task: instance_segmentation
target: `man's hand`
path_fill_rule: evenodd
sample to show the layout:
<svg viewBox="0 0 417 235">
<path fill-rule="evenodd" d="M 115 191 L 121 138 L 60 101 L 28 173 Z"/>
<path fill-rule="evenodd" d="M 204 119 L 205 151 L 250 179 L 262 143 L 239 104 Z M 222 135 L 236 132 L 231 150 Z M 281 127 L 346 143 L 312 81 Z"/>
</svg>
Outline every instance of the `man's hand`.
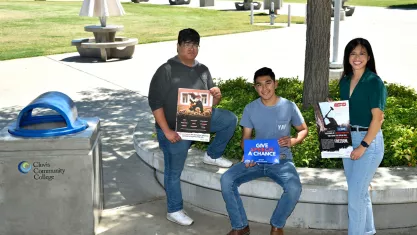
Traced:
<svg viewBox="0 0 417 235">
<path fill-rule="evenodd" d="M 357 160 L 362 157 L 362 156 L 366 150 L 366 148 L 360 145 L 360 146 L 356 148 L 351 152 L 350 156 L 352 160 Z"/>
<path fill-rule="evenodd" d="M 257 165 L 257 163 L 253 161 L 249 162 L 251 163 L 245 163 L 245 167 L 247 168 L 252 167 L 256 165 Z"/>
<path fill-rule="evenodd" d="M 172 130 L 169 130 L 164 132 L 165 137 L 172 143 L 177 143 L 175 142 L 181 141 L 181 137 L 178 134 L 178 133 Z"/>
<path fill-rule="evenodd" d="M 217 87 L 213 87 L 209 90 L 210 92 L 213 97 L 213 98 L 217 99 L 221 99 L 222 96 L 221 93 L 220 89 Z"/>
<path fill-rule="evenodd" d="M 247 168 L 255 166 L 257 163 L 253 161 L 249 162 L 251 163 L 245 163 L 245 167 Z M 244 156 L 242 156 L 242 158 L 241 162 L 244 162 Z"/>
<path fill-rule="evenodd" d="M 283 136 L 285 137 L 281 137 L 278 141 L 278 144 L 282 147 L 291 147 L 292 145 L 291 141 L 292 141 L 291 137 L 289 136 Z"/>
</svg>

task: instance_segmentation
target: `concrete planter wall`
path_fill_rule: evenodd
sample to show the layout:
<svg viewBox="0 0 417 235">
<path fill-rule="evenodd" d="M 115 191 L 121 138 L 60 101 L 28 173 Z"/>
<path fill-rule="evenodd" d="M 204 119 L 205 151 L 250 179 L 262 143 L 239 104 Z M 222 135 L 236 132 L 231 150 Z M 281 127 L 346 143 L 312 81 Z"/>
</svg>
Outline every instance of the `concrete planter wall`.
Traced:
<svg viewBox="0 0 417 235">
<path fill-rule="evenodd" d="M 292 215 L 288 218 L 286 226 L 290 227 L 324 229 L 347 229 L 347 187 L 343 169 L 329 169 L 297 168 L 303 185 L 302 195 Z M 417 168 L 379 168 L 372 182 L 371 198 L 372 198 L 376 229 L 403 228 L 417 226 L 417 172 Z M 227 169 L 202 164 L 203 152 L 192 148 L 189 152 L 185 167 L 181 177 L 183 199 L 188 202 L 204 209 L 226 215 L 225 205 L 220 190 L 220 177 Z M 249 220 L 269 224 L 270 217 L 282 193 L 281 187 L 267 178 L 263 178 L 243 184 L 238 188 Z M 144 119 L 139 121 L 134 134 L 134 143 L 137 154 L 148 164 L 157 170 L 156 178 L 163 186 L 164 159 L 158 143 L 152 135 L 154 128 L 152 118 Z"/>
</svg>

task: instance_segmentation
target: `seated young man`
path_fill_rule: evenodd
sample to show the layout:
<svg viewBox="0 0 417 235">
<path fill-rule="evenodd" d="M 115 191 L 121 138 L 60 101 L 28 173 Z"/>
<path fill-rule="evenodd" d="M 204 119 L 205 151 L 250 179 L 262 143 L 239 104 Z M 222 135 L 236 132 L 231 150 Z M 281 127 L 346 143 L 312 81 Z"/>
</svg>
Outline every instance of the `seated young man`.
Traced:
<svg viewBox="0 0 417 235">
<path fill-rule="evenodd" d="M 283 235 L 283 228 L 287 219 L 295 207 L 299 199 L 302 189 L 300 180 L 292 159 L 291 147 L 302 142 L 307 135 L 308 130 L 301 113 L 295 103 L 275 94 L 278 83 L 275 79 L 275 75 L 271 69 L 264 67 L 255 72 L 254 79 L 254 86 L 260 97 L 247 105 L 244 110 L 240 124 L 243 128 L 242 141 L 241 145 L 244 149 L 244 139 L 251 139 L 253 128 L 256 134 L 255 139 L 276 139 L 280 147 L 280 159 L 278 164 L 261 164 L 251 163 L 245 164 L 243 161 L 233 166 L 221 176 L 221 187 L 223 198 L 225 202 L 232 228 L 228 235 L 249 235 L 250 231 L 245 211 L 237 188 L 242 184 L 261 177 L 269 177 L 282 187 L 284 191 L 273 214 L 270 221 L 271 227 L 271 235 Z M 296 137 L 290 137 L 291 124 L 297 131 Z"/>
</svg>

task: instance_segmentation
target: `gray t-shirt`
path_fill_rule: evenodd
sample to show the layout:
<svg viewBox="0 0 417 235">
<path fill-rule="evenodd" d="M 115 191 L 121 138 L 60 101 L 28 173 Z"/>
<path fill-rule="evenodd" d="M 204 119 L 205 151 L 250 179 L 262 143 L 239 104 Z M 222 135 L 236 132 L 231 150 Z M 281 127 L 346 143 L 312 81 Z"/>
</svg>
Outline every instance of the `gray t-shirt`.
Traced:
<svg viewBox="0 0 417 235">
<path fill-rule="evenodd" d="M 255 129 L 255 139 L 278 139 L 285 136 L 290 136 L 291 126 L 289 125 L 298 126 L 304 123 L 304 118 L 295 103 L 284 98 L 281 97 L 275 106 L 267 106 L 263 104 L 260 98 L 246 105 L 240 123 L 241 126 L 248 128 Z M 285 155 L 285 159 L 293 159 L 291 149 L 287 147 L 280 147 L 280 155 Z"/>
</svg>

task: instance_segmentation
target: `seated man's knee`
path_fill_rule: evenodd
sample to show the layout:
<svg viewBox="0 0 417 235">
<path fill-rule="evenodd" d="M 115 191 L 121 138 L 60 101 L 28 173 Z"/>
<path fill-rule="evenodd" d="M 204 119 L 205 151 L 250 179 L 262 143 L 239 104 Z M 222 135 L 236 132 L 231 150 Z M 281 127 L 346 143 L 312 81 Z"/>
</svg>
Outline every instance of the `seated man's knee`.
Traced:
<svg viewBox="0 0 417 235">
<path fill-rule="evenodd" d="M 227 110 L 228 118 L 229 124 L 235 126 L 237 126 L 238 122 L 238 119 L 236 115 L 232 112 Z"/>
<path fill-rule="evenodd" d="M 222 192 L 227 191 L 231 189 L 233 184 L 233 179 L 227 172 L 225 173 L 221 176 L 220 182 L 221 184 L 221 188 Z"/>
<path fill-rule="evenodd" d="M 286 188 L 287 193 L 288 193 L 294 197 L 295 197 L 299 198 L 301 194 L 302 190 L 302 186 L 300 181 L 298 180 L 291 180 L 287 186 L 287 190 Z"/>
</svg>

